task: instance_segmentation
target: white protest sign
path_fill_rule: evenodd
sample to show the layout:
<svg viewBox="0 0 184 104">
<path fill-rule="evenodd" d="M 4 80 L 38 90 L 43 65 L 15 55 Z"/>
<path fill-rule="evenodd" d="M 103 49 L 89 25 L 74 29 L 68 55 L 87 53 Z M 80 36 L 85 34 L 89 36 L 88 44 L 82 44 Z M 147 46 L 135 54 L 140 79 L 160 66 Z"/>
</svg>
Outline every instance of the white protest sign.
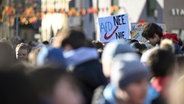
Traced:
<svg viewBox="0 0 184 104">
<path fill-rule="evenodd" d="M 100 38 L 101 42 L 105 43 L 108 42 L 119 39 L 130 39 L 130 34 L 129 27 L 128 18 L 126 14 L 121 14 L 123 15 L 116 15 L 112 16 L 104 17 L 98 19 L 99 23 L 100 31 Z"/>
</svg>

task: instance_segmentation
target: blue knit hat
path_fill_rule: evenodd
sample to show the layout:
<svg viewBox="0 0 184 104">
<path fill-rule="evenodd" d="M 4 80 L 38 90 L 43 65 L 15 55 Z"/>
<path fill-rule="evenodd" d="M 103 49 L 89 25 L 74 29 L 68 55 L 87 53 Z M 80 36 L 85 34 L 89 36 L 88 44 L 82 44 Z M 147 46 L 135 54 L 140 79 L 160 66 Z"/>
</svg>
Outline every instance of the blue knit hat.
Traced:
<svg viewBox="0 0 184 104">
<path fill-rule="evenodd" d="M 146 78 L 148 79 L 150 75 L 149 73 L 149 69 L 140 62 L 140 60 L 139 56 L 135 53 L 123 53 L 125 54 L 120 54 L 116 56 L 113 60 L 111 76 L 111 83 L 116 87 L 121 87 L 119 88 L 125 87 L 129 84 L 136 81 Z"/>
<path fill-rule="evenodd" d="M 135 49 L 131 46 L 126 41 L 122 40 L 117 40 L 112 42 L 111 42 L 106 45 L 102 54 L 102 60 L 111 60 L 118 54 L 122 53 L 135 52 Z"/>
<path fill-rule="evenodd" d="M 37 64 L 40 65 L 48 64 L 52 64 L 65 67 L 67 66 L 66 60 L 63 55 L 63 51 L 59 48 L 54 48 L 50 46 L 46 47 L 43 47 L 38 54 L 37 59 Z"/>
</svg>

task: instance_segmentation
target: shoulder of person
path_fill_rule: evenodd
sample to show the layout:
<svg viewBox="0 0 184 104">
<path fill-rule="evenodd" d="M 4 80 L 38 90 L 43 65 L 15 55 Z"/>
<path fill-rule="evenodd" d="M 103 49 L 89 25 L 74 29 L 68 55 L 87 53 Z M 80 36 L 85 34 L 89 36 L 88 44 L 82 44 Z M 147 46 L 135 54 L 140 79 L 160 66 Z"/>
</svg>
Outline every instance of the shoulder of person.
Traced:
<svg viewBox="0 0 184 104">
<path fill-rule="evenodd" d="M 92 102 L 91 104 L 109 104 L 105 98 L 104 99 L 103 92 L 106 86 L 104 85 L 100 86 L 99 87 L 95 89 L 93 97 Z"/>
<path fill-rule="evenodd" d="M 167 104 L 166 100 L 160 95 L 159 96 L 152 100 L 151 104 Z"/>
</svg>

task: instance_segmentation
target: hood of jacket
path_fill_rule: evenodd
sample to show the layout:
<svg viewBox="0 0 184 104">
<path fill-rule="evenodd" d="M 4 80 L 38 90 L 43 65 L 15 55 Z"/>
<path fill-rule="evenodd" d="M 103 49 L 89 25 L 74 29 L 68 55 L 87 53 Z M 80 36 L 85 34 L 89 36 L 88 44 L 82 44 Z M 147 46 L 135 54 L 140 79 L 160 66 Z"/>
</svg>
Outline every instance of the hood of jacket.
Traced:
<svg viewBox="0 0 184 104">
<path fill-rule="evenodd" d="M 65 57 L 68 64 L 68 65 L 75 66 L 87 61 L 94 59 L 98 59 L 99 55 L 98 57 L 98 52 L 96 48 L 84 47 L 80 48 L 74 50 L 68 51 L 64 51 L 64 57 Z"/>
</svg>

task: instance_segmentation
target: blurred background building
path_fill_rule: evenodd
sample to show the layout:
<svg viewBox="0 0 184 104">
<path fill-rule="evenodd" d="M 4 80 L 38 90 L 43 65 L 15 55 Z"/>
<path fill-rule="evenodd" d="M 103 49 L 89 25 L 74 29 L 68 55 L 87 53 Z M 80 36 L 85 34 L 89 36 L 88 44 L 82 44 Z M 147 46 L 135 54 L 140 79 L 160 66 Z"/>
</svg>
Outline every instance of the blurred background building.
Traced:
<svg viewBox="0 0 184 104">
<path fill-rule="evenodd" d="M 184 0 L 165 0 L 164 5 L 164 12 L 163 17 L 165 25 L 166 24 L 168 32 L 170 32 L 177 33 L 181 40 L 184 40 Z"/>
<path fill-rule="evenodd" d="M 1 11 L 0 20 L 0 38 L 12 40 L 18 40 L 23 39 L 31 41 L 34 40 L 34 34 L 40 32 L 37 30 L 39 30 L 41 19 L 41 4 L 40 0 L 1 0 L 0 11 Z"/>
<path fill-rule="evenodd" d="M 67 27 L 77 28 L 83 30 L 89 39 L 99 39 L 100 35 L 99 37 L 98 17 L 102 17 L 111 15 L 127 13 L 130 23 L 150 23 L 148 22 L 162 23 L 166 24 L 168 32 L 173 32 L 177 33 L 180 38 L 184 41 L 184 7 L 183 9 L 184 0 L 1 0 L 1 5 L 0 9 L 1 13 L 0 36 L 0 38 L 4 38 L 8 39 L 17 38 L 23 39 L 31 41 L 37 39 L 44 41 L 44 40 L 48 40 L 52 37 L 55 36 L 58 30 Z"/>
</svg>

